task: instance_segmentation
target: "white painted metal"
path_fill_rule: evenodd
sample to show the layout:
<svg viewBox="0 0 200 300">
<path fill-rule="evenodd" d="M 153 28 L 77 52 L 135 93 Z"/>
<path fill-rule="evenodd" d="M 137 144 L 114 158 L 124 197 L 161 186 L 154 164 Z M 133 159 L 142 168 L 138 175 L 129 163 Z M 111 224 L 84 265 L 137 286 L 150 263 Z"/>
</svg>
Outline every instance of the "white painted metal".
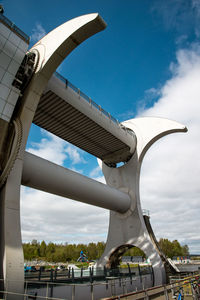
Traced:
<svg viewBox="0 0 200 300">
<path fill-rule="evenodd" d="M 98 265 L 106 265 L 115 249 L 123 245 L 133 245 L 142 249 L 150 259 L 154 270 L 155 278 L 155 284 L 160 284 L 165 282 L 165 272 L 161 259 L 152 243 L 147 231 L 142 214 L 139 196 L 139 181 L 141 164 L 145 153 L 152 144 L 161 137 L 172 132 L 184 131 L 187 129 L 184 126 L 175 122 L 158 118 L 149 118 L 135 119 L 124 122 L 123 125 L 135 132 L 137 139 L 137 147 L 135 139 L 130 142 L 130 146 L 133 156 L 125 165 L 119 168 L 109 168 L 106 164 L 102 163 L 102 169 L 109 187 L 114 187 L 112 189 L 92 183 L 87 179 L 80 177 L 76 174 L 69 173 L 61 167 L 56 166 L 49 162 L 47 163 L 42 160 L 44 168 L 44 174 L 41 183 L 37 180 L 36 171 L 42 172 L 42 168 L 38 168 L 34 172 L 34 176 L 31 178 L 29 167 L 33 168 L 32 163 L 37 160 L 37 165 L 40 160 L 39 158 L 35 158 L 27 163 L 25 149 L 30 127 L 38 104 L 42 94 L 47 84 L 53 73 L 66 56 L 78 45 L 87 38 L 105 28 L 105 22 L 96 14 L 91 14 L 71 20 L 57 28 L 40 40 L 31 50 L 36 53 L 38 61 L 36 72 L 23 96 L 20 109 L 16 115 L 17 121 L 22 124 L 23 134 L 21 142 L 20 150 L 12 170 L 4 186 L 0 192 L 0 208 L 1 236 L 0 255 L 1 259 L 0 264 L 0 275 L 3 275 L 5 285 L 9 282 L 8 287 L 9 291 L 19 292 L 23 292 L 23 279 L 18 284 L 17 280 L 23 278 L 24 274 L 23 265 L 23 253 L 21 243 L 20 212 L 20 186 L 22 177 L 23 161 L 25 155 L 26 174 L 23 175 L 23 182 L 30 180 L 35 187 L 39 187 L 49 192 L 52 184 L 53 188 L 52 192 L 64 195 L 69 192 L 64 189 L 66 175 L 69 182 L 77 177 L 80 182 L 84 197 L 84 202 L 92 203 L 93 199 L 87 199 L 89 196 L 86 187 L 90 187 L 94 194 L 98 191 L 102 198 L 102 192 L 108 200 L 108 208 L 113 209 L 110 214 L 110 219 L 109 232 L 105 251 Z M 63 180 L 62 185 L 55 187 L 56 178 L 46 174 L 52 166 L 59 178 Z M 96 204 L 107 206 L 106 201 L 97 199 Z M 74 190 L 70 190 L 70 196 L 75 195 L 79 201 L 81 196 L 76 194 Z M 6 300 L 18 299 L 9 295 Z M 103 126 L 100 119 L 97 117 L 98 122 Z M 84 114 L 85 107 L 80 107 Z M 128 195 L 131 200 L 131 204 L 129 205 Z M 118 200 L 115 202 L 115 195 Z M 120 133 L 115 134 L 121 135 L 121 130 Z"/>
<path fill-rule="evenodd" d="M 98 263 L 99 266 L 106 265 L 114 252 L 122 245 L 130 245 L 135 246 L 143 250 L 146 255 L 151 261 L 154 272 L 155 281 L 154 284 L 159 285 L 165 283 L 166 277 L 163 262 L 150 238 L 144 221 L 140 202 L 139 189 L 140 169 L 143 158 L 146 152 L 152 144 L 160 138 L 170 133 L 177 132 L 185 132 L 187 127 L 174 121 L 160 118 L 140 118 L 127 121 L 122 124 L 132 129 L 136 133 L 137 139 L 137 147 L 133 156 L 127 164 L 119 168 L 109 168 L 104 163 L 100 163 L 103 172 L 108 185 L 116 188 L 117 189 L 124 189 L 130 195 L 131 201 L 130 209 L 124 215 L 111 211 L 110 214 L 110 220 L 109 229 L 105 251 L 104 252 Z"/>
<path fill-rule="evenodd" d="M 104 208 L 116 211 L 120 213 L 125 213 L 129 209 L 130 205 L 130 199 L 129 195 L 116 189 L 70 170 L 39 157 L 25 151 L 23 170 L 22 179 L 22 184 L 29 187 L 44 191 L 61 196 L 82 202 Z"/>
<path fill-rule="evenodd" d="M 49 81 L 45 90 L 45 94 L 49 91 L 53 92 L 57 96 L 59 97 L 68 103 L 78 111 L 80 112 L 90 120 L 94 121 L 96 125 L 97 124 L 112 136 L 116 137 L 119 141 L 119 147 L 117 151 L 115 151 L 113 146 L 113 151 L 109 151 L 105 154 L 101 153 L 99 149 L 95 155 L 100 158 L 106 163 L 111 163 L 126 162 L 131 156 L 134 152 L 136 147 L 136 137 L 133 131 L 131 135 L 130 133 L 122 128 L 121 124 L 116 123 L 111 120 L 98 109 L 93 106 L 88 102 L 80 95 L 79 95 L 69 86 L 54 75 L 53 75 Z M 87 133 L 93 130 L 93 139 L 97 144 L 98 136 L 98 129 L 96 133 L 93 128 L 87 128 L 86 131 L 83 127 L 78 129 L 81 133 L 87 137 Z M 102 145 L 106 148 L 108 141 L 106 140 L 107 136 L 102 136 L 101 141 Z M 76 129 L 78 124 L 78 120 L 74 119 L 72 125 L 72 129 L 75 123 Z M 96 141 L 95 138 L 95 133 L 96 135 Z M 56 96 L 55 101 L 56 103 Z"/>
<path fill-rule="evenodd" d="M 10 292 L 14 292 L 23 293 L 24 288 L 23 283 L 24 274 L 23 263 L 23 252 L 21 240 L 20 215 L 20 186 L 21 182 L 23 158 L 30 127 L 40 98 L 44 89 L 49 79 L 66 56 L 82 42 L 94 34 L 102 30 L 107 26 L 98 14 L 88 14 L 69 21 L 55 29 L 39 41 L 30 51 L 35 52 L 37 56 L 37 67 L 36 72 L 24 94 L 20 103 L 21 106 L 16 117 L 22 125 L 23 130 L 23 134 L 21 142 L 20 150 L 12 170 L 4 186 L 0 192 L 0 204 L 1 238 L 0 253 L 1 257 L 0 266 L 0 274 L 3 274 L 4 282 L 4 286 L 9 283 L 8 287 Z M 18 299 L 10 294 L 6 300 L 14 299 Z M 22 280 L 16 284 L 16 281 L 20 278 Z"/>
</svg>

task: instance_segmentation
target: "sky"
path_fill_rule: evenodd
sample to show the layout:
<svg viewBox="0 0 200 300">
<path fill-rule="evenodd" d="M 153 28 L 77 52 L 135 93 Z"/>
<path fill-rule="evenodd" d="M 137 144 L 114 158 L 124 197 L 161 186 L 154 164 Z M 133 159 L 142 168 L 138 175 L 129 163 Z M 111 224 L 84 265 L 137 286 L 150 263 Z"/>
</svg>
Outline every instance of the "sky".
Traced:
<svg viewBox="0 0 200 300">
<path fill-rule="evenodd" d="M 142 208 L 149 210 L 151 223 L 157 238 L 177 239 L 182 245 L 187 244 L 191 253 L 200 253 L 200 186 L 199 182 L 200 164 L 200 117 L 200 0 L 101 0 L 67 1 L 69 0 L 15 1 L 8 0 L 0 2 L 4 5 L 4 14 L 31 37 L 30 47 L 47 33 L 62 23 L 80 15 L 97 12 L 101 15 L 107 24 L 107 28 L 79 45 L 57 69 L 60 73 L 121 122 L 130 119 L 144 116 L 165 117 L 184 124 L 188 127 L 188 133 L 177 133 L 163 138 L 153 145 L 146 155 L 141 169 L 140 194 Z M 106 240 L 110 213 L 106 210 L 28 188 L 21 187 L 21 220 L 23 241 L 27 242 L 34 239 L 64 243 L 86 243 Z M 31 129 L 27 145 L 28 151 L 94 179 L 105 182 L 104 178 L 95 158 L 70 144 L 33 125 Z"/>
</svg>

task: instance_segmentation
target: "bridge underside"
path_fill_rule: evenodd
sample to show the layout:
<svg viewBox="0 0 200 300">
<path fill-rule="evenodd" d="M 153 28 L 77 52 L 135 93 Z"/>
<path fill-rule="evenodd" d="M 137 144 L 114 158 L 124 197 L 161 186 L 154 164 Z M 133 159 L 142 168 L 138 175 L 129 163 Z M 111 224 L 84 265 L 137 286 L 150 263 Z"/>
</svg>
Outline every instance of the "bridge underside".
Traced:
<svg viewBox="0 0 200 300">
<path fill-rule="evenodd" d="M 104 116 L 101 116 L 101 112 L 97 109 L 88 105 L 86 101 L 80 99 L 81 97 L 72 91 L 70 95 L 69 93 L 70 88 L 65 86 L 65 100 L 57 94 L 60 92 L 55 90 L 52 85 L 49 83 L 47 88 L 41 97 L 33 120 L 33 123 L 46 130 L 99 158 L 108 164 L 112 164 L 129 160 L 132 155 L 130 152 L 131 147 L 112 132 L 118 130 L 124 137 L 128 136 L 128 139 L 135 143 L 134 135 L 133 137 L 118 125 L 114 124 L 112 120 L 110 120 Z M 80 102 L 82 102 L 87 108 L 88 114 L 81 112 L 81 104 L 79 110 L 75 105 Z M 89 115 L 101 118 L 103 122 L 103 126 L 99 125 L 98 122 L 93 121 L 91 116 Z M 53 81 L 57 80 L 56 84 L 61 83 L 57 79 L 52 78 Z M 78 100 L 72 104 L 69 102 L 73 100 Z"/>
</svg>

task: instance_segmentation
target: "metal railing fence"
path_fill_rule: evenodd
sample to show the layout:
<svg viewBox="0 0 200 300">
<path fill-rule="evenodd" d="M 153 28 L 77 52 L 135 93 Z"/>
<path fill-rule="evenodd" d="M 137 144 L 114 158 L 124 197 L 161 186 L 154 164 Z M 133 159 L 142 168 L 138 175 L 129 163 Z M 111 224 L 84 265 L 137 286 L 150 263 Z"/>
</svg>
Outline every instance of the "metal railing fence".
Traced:
<svg viewBox="0 0 200 300">
<path fill-rule="evenodd" d="M 92 267 L 86 268 L 75 269 L 72 267 L 70 267 L 66 270 L 48 269 L 50 270 L 42 271 L 40 270 L 32 272 L 25 272 L 25 280 L 45 281 L 56 282 L 60 281 L 65 282 L 87 282 L 85 281 L 93 282 L 96 280 L 105 280 L 110 277 L 116 277 L 120 278 L 125 277 L 139 276 L 151 274 L 153 277 L 153 271 L 151 265 L 144 265 L 140 266 L 139 264 L 135 263 L 128 263 L 122 267 L 114 269 L 109 269 L 105 267 L 103 268 L 96 268 Z"/>
<path fill-rule="evenodd" d="M 163 299 L 167 300 L 172 299 L 183 300 L 185 297 L 186 299 L 199 300 L 200 298 L 200 275 L 196 274 L 189 277 L 186 277 L 182 279 L 178 278 L 171 278 L 170 283 L 168 284 L 163 285 L 150 288 L 130 293 L 126 293 L 122 295 L 118 295 L 115 297 L 104 298 L 104 300 L 113 300 L 128 299 L 126 300 L 141 299 L 147 300 L 156 299 Z"/>
<path fill-rule="evenodd" d="M 109 113 L 106 111 L 99 105 L 95 102 L 89 97 L 81 91 L 70 82 L 67 79 L 57 72 L 55 72 L 54 75 L 63 82 L 65 83 L 67 89 L 67 87 L 69 87 L 76 93 L 80 96 L 80 100 L 82 98 L 87 102 L 93 107 L 97 109 L 99 112 L 105 116 L 111 121 L 121 128 L 127 133 L 133 136 L 134 136 L 134 132 L 131 130 L 122 125 L 121 123 Z"/>
<path fill-rule="evenodd" d="M 102 299 L 106 297 L 114 297 L 119 293 L 127 293 L 127 291 L 133 290 L 135 291 L 149 287 L 152 283 L 151 280 L 150 275 L 145 275 L 141 277 L 142 281 L 137 277 L 131 278 L 127 277 L 121 278 L 110 278 L 103 282 L 94 282 L 79 284 L 70 284 L 49 282 L 45 282 L 25 281 L 24 286 L 24 293 L 6 290 L 0 290 L 0 299 L 6 300 L 8 296 L 16 296 L 12 299 L 26 300 L 35 299 L 40 300 L 38 299 L 55 300 L 82 300 L 89 299 L 93 300 Z M 21 283 L 15 281 L 15 285 Z M 13 283 L 10 280 L 9 283 Z M 6 284 L 7 287 L 10 284 Z"/>
</svg>

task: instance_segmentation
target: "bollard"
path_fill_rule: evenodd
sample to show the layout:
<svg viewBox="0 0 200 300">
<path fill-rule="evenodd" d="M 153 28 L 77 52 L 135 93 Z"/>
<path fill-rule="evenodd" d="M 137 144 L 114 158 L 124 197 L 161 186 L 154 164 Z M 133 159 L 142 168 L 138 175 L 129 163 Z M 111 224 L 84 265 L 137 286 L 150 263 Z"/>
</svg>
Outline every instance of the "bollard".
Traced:
<svg viewBox="0 0 200 300">
<path fill-rule="evenodd" d="M 56 282 L 57 276 L 57 267 L 54 274 L 54 279 Z"/>
<path fill-rule="evenodd" d="M 104 267 L 104 276 L 106 279 L 107 275 L 107 270 L 105 266 Z"/>
<path fill-rule="evenodd" d="M 39 282 L 41 279 L 41 267 L 39 270 L 38 277 Z"/>
<path fill-rule="evenodd" d="M 138 270 L 140 278 L 140 282 L 142 283 L 142 278 L 140 266 L 138 263 Z"/>
<path fill-rule="evenodd" d="M 50 281 L 53 282 L 53 269 L 51 269 L 50 274 Z"/>
<path fill-rule="evenodd" d="M 108 279 L 106 277 L 106 289 L 107 291 L 109 286 L 108 283 Z"/>
<path fill-rule="evenodd" d="M 74 268 L 72 268 L 72 282 L 74 282 Z"/>
<path fill-rule="evenodd" d="M 71 267 L 69 267 L 68 272 L 68 278 L 70 278 L 70 273 Z"/>
<path fill-rule="evenodd" d="M 132 286 L 132 276 L 131 269 L 129 263 L 127 263 L 129 272 L 130 282 Z"/>
<path fill-rule="evenodd" d="M 119 287 L 121 287 L 121 278 L 119 276 Z"/>
<path fill-rule="evenodd" d="M 89 268 L 90 278 L 90 283 L 94 282 L 93 281 L 93 276 L 92 272 L 93 274 L 91 267 Z"/>
<path fill-rule="evenodd" d="M 151 274 L 152 286 L 154 286 L 154 273 L 152 265 L 150 267 Z"/>
</svg>

